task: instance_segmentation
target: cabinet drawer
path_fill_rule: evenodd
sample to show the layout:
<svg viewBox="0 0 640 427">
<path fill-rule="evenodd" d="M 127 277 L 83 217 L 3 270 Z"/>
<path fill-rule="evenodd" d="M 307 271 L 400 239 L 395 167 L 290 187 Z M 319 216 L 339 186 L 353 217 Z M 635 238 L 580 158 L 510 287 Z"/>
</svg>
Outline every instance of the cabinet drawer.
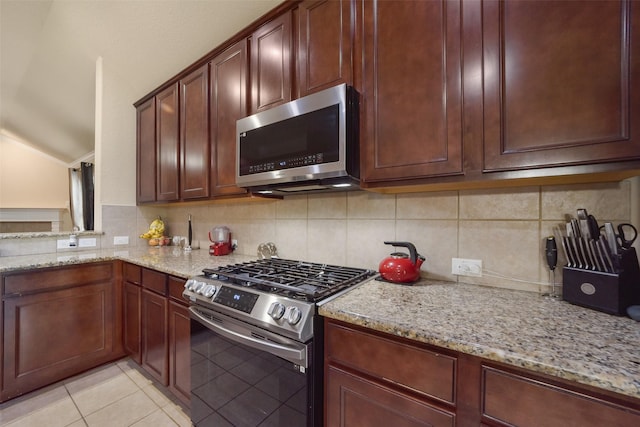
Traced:
<svg viewBox="0 0 640 427">
<path fill-rule="evenodd" d="M 507 425 L 516 425 L 520 427 L 555 426 L 623 426 L 640 425 L 640 412 L 598 399 L 590 396 L 533 379 L 489 367 L 483 366 L 482 373 L 482 412 L 484 416 Z"/>
<path fill-rule="evenodd" d="M 184 305 L 188 305 L 187 301 L 182 297 L 182 293 L 184 289 L 185 279 L 180 278 L 172 276 L 169 276 L 168 280 L 169 292 L 169 296 L 175 301 Z"/>
<path fill-rule="evenodd" d="M 140 285 L 141 283 L 141 271 L 143 269 L 139 266 L 125 262 L 123 268 L 123 273 L 124 279 L 128 282 Z"/>
<path fill-rule="evenodd" d="M 142 270 L 142 286 L 147 289 L 148 289 L 165 296 L 167 295 L 167 275 L 163 273 L 148 269 L 144 268 Z"/>
<path fill-rule="evenodd" d="M 409 426 L 452 427 L 456 424 L 454 414 L 439 409 L 419 400 L 378 384 L 350 374 L 333 366 L 328 366 L 327 371 L 326 390 L 327 402 L 327 418 L 326 425 L 347 427 L 356 426 Z"/>
<path fill-rule="evenodd" d="M 108 282 L 113 278 L 113 263 L 93 263 L 69 267 L 65 267 L 37 270 L 32 270 L 15 274 L 9 273 L 4 277 L 3 292 L 4 295 L 14 294 L 33 293 L 40 291 L 77 286 L 91 283 Z"/>
<path fill-rule="evenodd" d="M 326 330 L 326 349 L 327 355 L 331 362 L 336 362 L 368 374 L 421 393 L 448 403 L 455 403 L 455 382 L 456 358 L 385 338 L 368 334 L 328 322 Z"/>
</svg>

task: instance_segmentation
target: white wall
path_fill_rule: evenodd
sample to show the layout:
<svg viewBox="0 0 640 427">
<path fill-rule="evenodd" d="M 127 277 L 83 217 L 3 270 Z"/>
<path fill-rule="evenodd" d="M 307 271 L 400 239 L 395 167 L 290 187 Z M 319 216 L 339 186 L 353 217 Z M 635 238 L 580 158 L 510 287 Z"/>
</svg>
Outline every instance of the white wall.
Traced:
<svg viewBox="0 0 640 427">
<path fill-rule="evenodd" d="M 100 130 L 100 135 L 96 135 L 96 158 L 99 162 L 97 179 L 100 187 L 98 191 L 99 197 L 97 201 L 96 211 L 100 210 L 102 205 L 129 206 L 135 206 L 136 202 L 136 112 L 133 104 L 139 97 L 128 83 L 126 77 L 121 75 L 113 69 L 107 61 L 102 61 L 102 87 L 101 108 L 102 112 L 101 123 L 95 128 Z"/>
<path fill-rule="evenodd" d="M 69 181 L 67 165 L 4 134 L 0 134 L 0 208 L 47 208 L 68 209 L 69 201 Z"/>
</svg>

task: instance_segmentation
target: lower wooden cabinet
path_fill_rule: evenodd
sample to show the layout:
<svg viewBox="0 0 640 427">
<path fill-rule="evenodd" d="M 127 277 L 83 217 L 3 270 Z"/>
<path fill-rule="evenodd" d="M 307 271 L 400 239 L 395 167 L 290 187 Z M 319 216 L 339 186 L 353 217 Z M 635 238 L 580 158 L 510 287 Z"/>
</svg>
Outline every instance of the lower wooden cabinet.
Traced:
<svg viewBox="0 0 640 427">
<path fill-rule="evenodd" d="M 327 427 L 374 426 L 429 426 L 556 427 L 624 427 L 640 425 L 640 400 L 553 377 L 420 343 L 326 318 L 325 325 L 325 418 Z"/>
<path fill-rule="evenodd" d="M 187 405 L 190 403 L 190 387 L 191 383 L 190 378 L 191 367 L 190 358 L 190 316 L 187 306 L 170 300 L 169 305 L 169 388 L 172 392 L 176 396 Z"/>
<path fill-rule="evenodd" d="M 157 380 L 164 385 L 168 385 L 168 302 L 167 298 L 152 291 L 143 288 L 141 296 L 142 318 L 141 338 L 142 344 L 142 367 Z"/>
<path fill-rule="evenodd" d="M 403 342 L 378 334 L 374 334 L 329 321 L 325 329 L 325 377 L 326 425 L 343 427 L 383 425 L 388 426 L 455 426 L 455 384 L 456 358 Z"/>
<path fill-rule="evenodd" d="M 421 400 L 385 386 L 374 380 L 370 380 L 329 365 L 326 372 L 326 404 L 327 408 L 326 421 L 327 426 L 353 427 L 358 426 L 392 426 L 396 427 L 427 426 L 455 426 L 455 416 L 451 413 L 439 409 Z"/>
<path fill-rule="evenodd" d="M 482 366 L 482 415 L 502 426 L 536 427 L 541 426 L 556 427 L 577 426 L 598 426 L 619 427 L 640 425 L 640 411 L 604 399 L 561 387 L 536 379 L 488 366 Z"/>
<path fill-rule="evenodd" d="M 115 263 L 109 262 L 8 273 L 2 276 L 2 387 L 0 401 L 6 400 L 66 378 L 123 356 L 121 328 L 121 289 L 115 270 Z"/>
<path fill-rule="evenodd" d="M 123 345 L 125 350 L 133 360 L 140 364 L 142 363 L 141 354 L 141 287 L 137 284 L 125 281 L 123 287 L 123 309 L 124 313 L 123 328 Z"/>
<path fill-rule="evenodd" d="M 187 303 L 181 296 L 185 280 L 153 270 L 125 263 L 124 274 L 124 295 L 123 299 L 124 311 L 124 346 L 129 356 L 144 368 L 148 373 L 165 386 L 186 405 L 190 405 L 190 317 Z"/>
</svg>

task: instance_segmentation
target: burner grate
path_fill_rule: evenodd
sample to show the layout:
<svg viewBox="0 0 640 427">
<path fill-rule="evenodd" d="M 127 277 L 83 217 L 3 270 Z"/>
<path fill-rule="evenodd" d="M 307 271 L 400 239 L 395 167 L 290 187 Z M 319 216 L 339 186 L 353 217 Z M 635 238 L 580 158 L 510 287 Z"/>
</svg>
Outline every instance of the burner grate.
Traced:
<svg viewBox="0 0 640 427">
<path fill-rule="evenodd" d="M 229 281 L 238 285 L 254 287 L 273 293 L 281 293 L 294 298 L 303 298 L 309 301 L 314 301 L 348 287 L 362 282 L 377 274 L 371 270 L 283 259 L 279 258 L 270 258 L 220 267 L 216 269 L 204 269 L 203 273 L 207 276 Z"/>
</svg>

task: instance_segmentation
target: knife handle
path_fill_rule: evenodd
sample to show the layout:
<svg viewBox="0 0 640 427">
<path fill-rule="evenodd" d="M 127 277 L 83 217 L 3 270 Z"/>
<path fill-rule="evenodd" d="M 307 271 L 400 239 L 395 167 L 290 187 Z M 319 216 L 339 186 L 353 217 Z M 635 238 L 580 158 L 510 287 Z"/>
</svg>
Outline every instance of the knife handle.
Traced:
<svg viewBox="0 0 640 427">
<path fill-rule="evenodd" d="M 555 270 L 557 263 L 557 248 L 556 241 L 554 236 L 550 236 L 546 238 L 546 243 L 545 252 L 546 260 L 550 270 Z"/>
</svg>

